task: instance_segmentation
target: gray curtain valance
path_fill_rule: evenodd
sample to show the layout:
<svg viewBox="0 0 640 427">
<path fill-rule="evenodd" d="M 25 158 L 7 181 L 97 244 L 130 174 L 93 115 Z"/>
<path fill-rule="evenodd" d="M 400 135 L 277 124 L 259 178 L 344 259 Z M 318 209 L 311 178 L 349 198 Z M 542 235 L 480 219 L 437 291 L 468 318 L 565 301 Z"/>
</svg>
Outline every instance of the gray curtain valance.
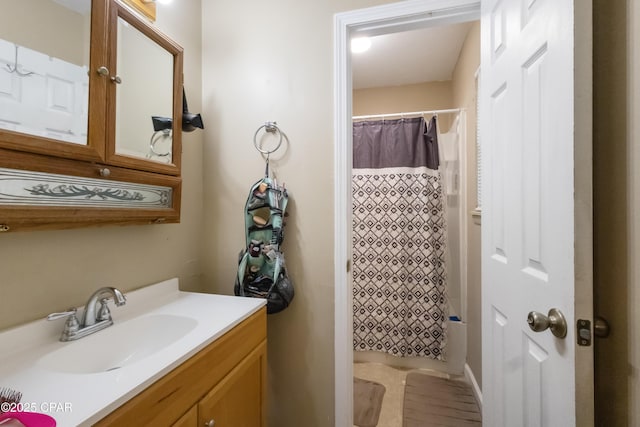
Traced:
<svg viewBox="0 0 640 427">
<path fill-rule="evenodd" d="M 436 116 L 431 118 L 428 124 L 423 117 L 404 119 L 354 122 L 353 127 L 353 169 L 365 168 L 370 169 L 400 167 L 421 167 L 425 166 L 431 169 L 437 170 L 439 165 L 438 147 L 436 125 Z"/>
</svg>

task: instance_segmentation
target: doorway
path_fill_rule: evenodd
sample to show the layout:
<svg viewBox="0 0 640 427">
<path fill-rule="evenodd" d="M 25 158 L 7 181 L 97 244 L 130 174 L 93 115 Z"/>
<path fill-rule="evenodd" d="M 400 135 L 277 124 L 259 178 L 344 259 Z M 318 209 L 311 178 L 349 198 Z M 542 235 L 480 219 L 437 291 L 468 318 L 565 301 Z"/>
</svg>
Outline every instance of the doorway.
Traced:
<svg viewBox="0 0 640 427">
<path fill-rule="evenodd" d="M 479 2 L 467 0 L 435 0 L 431 1 L 409 1 L 339 14 L 335 17 L 335 67 L 334 71 L 335 87 L 335 177 L 335 241 L 334 245 L 335 289 L 335 419 L 336 425 L 351 425 L 353 418 L 352 402 L 353 398 L 353 298 L 350 284 L 351 264 L 351 250 L 350 246 L 352 231 L 351 202 L 352 128 L 352 96 L 351 63 L 349 41 L 354 35 L 371 36 L 401 32 L 416 29 L 475 20 L 479 18 Z"/>
</svg>

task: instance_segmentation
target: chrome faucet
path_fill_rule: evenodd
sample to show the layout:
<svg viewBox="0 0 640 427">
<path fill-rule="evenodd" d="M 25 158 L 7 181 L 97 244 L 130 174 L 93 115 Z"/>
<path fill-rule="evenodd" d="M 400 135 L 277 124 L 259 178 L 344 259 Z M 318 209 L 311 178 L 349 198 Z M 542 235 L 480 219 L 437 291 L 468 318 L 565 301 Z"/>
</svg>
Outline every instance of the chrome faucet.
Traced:
<svg viewBox="0 0 640 427">
<path fill-rule="evenodd" d="M 50 314 L 46 320 L 54 320 L 62 318 L 67 318 L 64 329 L 59 341 L 70 341 L 78 339 L 91 334 L 112 325 L 113 321 L 108 306 L 109 298 L 100 298 L 106 294 L 110 294 L 112 297 L 116 306 L 123 306 L 126 302 L 126 297 L 122 292 L 113 287 L 102 287 L 93 293 L 85 306 L 82 318 L 82 322 L 79 322 L 76 316 L 77 308 L 71 308 L 64 312 Z M 96 306 L 99 301 L 101 305 L 96 314 Z"/>
<path fill-rule="evenodd" d="M 90 297 L 85 307 L 82 325 L 86 327 L 94 325 L 98 322 L 112 319 L 106 302 L 108 301 L 106 298 L 100 299 L 101 307 L 96 316 L 96 305 L 101 295 L 110 293 L 114 300 L 115 306 L 123 306 L 126 302 L 126 298 L 119 290 L 113 287 L 103 287 L 94 292 Z"/>
</svg>

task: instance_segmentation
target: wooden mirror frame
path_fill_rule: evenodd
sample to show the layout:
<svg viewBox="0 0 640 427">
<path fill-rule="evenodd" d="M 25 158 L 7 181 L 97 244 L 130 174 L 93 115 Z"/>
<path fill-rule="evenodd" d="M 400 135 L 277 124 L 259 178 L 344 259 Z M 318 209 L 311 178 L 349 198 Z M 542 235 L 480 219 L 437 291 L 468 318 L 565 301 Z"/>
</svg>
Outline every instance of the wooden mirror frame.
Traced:
<svg viewBox="0 0 640 427">
<path fill-rule="evenodd" d="M 160 33 L 121 4 L 121 0 L 92 0 L 91 31 L 89 117 L 89 145 L 83 146 L 13 132 L 0 132 L 0 232 L 27 230 L 60 229 L 116 224 L 134 224 L 175 223 L 180 221 L 181 187 L 182 181 L 180 172 L 182 105 L 182 78 L 183 52 L 181 47 Z M 118 26 L 112 20 L 119 15 L 127 17 L 127 21 L 142 29 L 152 40 L 170 44 L 174 58 L 173 165 L 148 165 L 155 162 L 143 160 L 108 158 L 114 153 L 115 141 L 109 139 L 108 134 L 114 132 L 115 124 L 115 99 L 107 94 L 111 79 L 96 74 L 97 65 L 108 64 L 108 57 L 115 48 L 108 43 L 114 40 L 109 33 Z M 160 189 L 164 197 L 153 203 L 130 196 L 150 188 Z M 33 196 L 35 184 L 23 184 L 22 176 L 29 182 L 42 182 L 43 175 L 52 181 L 40 185 L 42 195 Z M 82 194 L 69 197 L 63 193 L 72 187 L 87 193 L 91 203 L 82 202 Z M 103 203 L 104 195 L 119 190 L 132 205 L 121 203 L 115 196 Z M 7 191 L 11 181 L 14 189 Z"/>
</svg>

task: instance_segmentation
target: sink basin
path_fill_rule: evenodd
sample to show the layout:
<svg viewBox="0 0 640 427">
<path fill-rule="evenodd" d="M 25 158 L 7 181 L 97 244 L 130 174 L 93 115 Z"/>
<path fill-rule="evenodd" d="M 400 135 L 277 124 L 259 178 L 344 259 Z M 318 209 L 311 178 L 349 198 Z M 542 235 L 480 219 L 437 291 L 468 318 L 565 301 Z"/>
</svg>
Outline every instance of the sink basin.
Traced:
<svg viewBox="0 0 640 427">
<path fill-rule="evenodd" d="M 195 319 L 185 316 L 162 314 L 149 314 L 116 324 L 108 328 L 78 340 L 66 343 L 64 347 L 50 353 L 39 359 L 38 365 L 52 371 L 82 374 L 107 372 L 122 368 L 146 358 L 180 339 L 194 329 L 198 323 Z"/>
</svg>

